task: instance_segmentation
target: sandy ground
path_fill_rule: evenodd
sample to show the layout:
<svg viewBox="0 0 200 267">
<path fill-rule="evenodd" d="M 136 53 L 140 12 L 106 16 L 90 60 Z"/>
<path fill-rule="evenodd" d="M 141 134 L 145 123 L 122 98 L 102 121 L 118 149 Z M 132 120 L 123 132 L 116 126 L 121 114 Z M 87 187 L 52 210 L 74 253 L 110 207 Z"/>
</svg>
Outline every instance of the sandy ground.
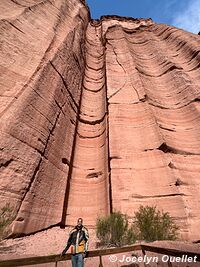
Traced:
<svg viewBox="0 0 200 267">
<path fill-rule="evenodd" d="M 18 258 L 32 256 L 39 256 L 60 254 L 65 247 L 69 232 L 71 228 L 61 229 L 58 227 L 54 227 L 54 228 L 28 236 L 20 238 L 12 239 L 7 240 L 0 242 L 0 259 L 5 259 Z M 123 254 L 118 254 L 110 256 L 103 256 L 102 258 L 103 266 L 106 267 L 112 266 L 119 267 L 127 266 L 132 267 L 143 267 L 145 263 L 133 263 L 133 257 L 137 256 L 138 257 L 142 256 L 141 250 L 133 253 L 125 253 L 124 257 Z M 157 241 L 150 244 L 153 245 L 169 248 L 173 248 L 180 249 L 193 252 L 200 253 L 200 244 L 194 244 L 187 242 L 175 241 Z M 89 245 L 89 250 L 96 249 L 97 238 L 96 238 L 94 229 L 89 229 L 90 238 Z M 99 266 L 99 257 L 93 258 L 85 258 L 85 267 L 92 267 Z M 194 263 L 172 263 L 172 267 L 200 267 L 200 262 Z M 149 267 L 158 267 L 156 266 L 168 267 L 168 264 L 163 262 L 160 255 L 157 263 L 151 262 L 145 266 Z M 72 262 L 68 261 L 66 262 L 59 262 L 57 267 L 70 267 Z M 55 267 L 55 263 L 50 264 L 46 264 L 34 265 L 40 267 Z M 151 253 L 147 252 L 146 254 L 149 258 L 158 256 L 158 255 Z M 118 259 L 113 262 L 113 258 Z M 125 260 L 121 262 L 123 259 L 125 256 Z"/>
</svg>

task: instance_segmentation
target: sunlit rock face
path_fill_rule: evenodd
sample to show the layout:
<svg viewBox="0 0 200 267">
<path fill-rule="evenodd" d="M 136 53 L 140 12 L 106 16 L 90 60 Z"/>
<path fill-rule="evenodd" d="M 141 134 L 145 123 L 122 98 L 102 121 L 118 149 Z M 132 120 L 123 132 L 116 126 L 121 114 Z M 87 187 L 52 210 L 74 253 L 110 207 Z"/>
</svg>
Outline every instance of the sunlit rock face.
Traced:
<svg viewBox="0 0 200 267">
<path fill-rule="evenodd" d="M 80 1 L 71 0 L 41 1 L 31 0 L 9 1 L 5 0 L 0 2 L 1 10 L 1 53 L 1 99 L 1 117 L 0 121 L 1 133 L 0 143 L 1 163 L 1 180 L 0 185 L 1 189 L 0 206 L 9 203 L 14 206 L 17 213 L 12 232 L 17 233 L 30 233 L 59 223 L 62 217 L 69 170 L 71 162 L 80 103 L 83 77 L 85 68 L 84 53 L 85 33 L 89 19 L 88 11 Z"/>
<path fill-rule="evenodd" d="M 180 226 L 182 238 L 194 240 L 200 238 L 198 228 L 200 217 L 200 81 L 200 41 L 199 36 L 167 25 L 154 23 L 151 19 L 135 19 L 112 16 L 104 16 L 98 21 L 91 20 L 88 9 L 83 1 L 75 0 L 38 1 L 34 0 L 3 0 L 0 4 L 0 37 L 1 41 L 0 84 L 0 206 L 10 203 L 16 214 L 11 231 L 14 236 L 31 233 L 57 225 L 75 225 L 77 217 L 83 217 L 86 226 L 93 227 L 98 216 L 106 215 L 113 211 L 120 210 L 131 218 L 140 205 L 155 205 L 159 208 L 169 212 Z"/>
</svg>

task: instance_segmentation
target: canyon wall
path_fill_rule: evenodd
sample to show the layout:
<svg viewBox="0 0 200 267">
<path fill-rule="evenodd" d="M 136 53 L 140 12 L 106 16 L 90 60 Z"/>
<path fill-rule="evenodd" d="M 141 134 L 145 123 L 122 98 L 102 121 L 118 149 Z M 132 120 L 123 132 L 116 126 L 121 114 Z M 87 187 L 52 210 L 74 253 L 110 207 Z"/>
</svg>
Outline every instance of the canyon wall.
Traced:
<svg viewBox="0 0 200 267">
<path fill-rule="evenodd" d="M 131 30 L 118 26 L 109 29 L 106 35 L 106 68 L 107 86 L 109 110 L 109 133 L 112 198 L 114 208 L 130 215 L 141 205 L 155 205 L 159 208 L 169 212 L 181 226 L 182 236 L 198 239 L 199 206 L 200 186 L 199 180 L 200 148 L 200 115 L 199 111 L 200 105 L 199 99 L 200 95 L 200 41 L 199 36 L 174 28 L 164 25 L 153 24 Z"/>
<path fill-rule="evenodd" d="M 1 40 L 2 44 L 1 59 L 1 118 L 0 123 L 1 135 L 0 142 L 1 164 L 0 200 L 1 206 L 9 202 L 15 208 L 16 218 L 12 229 L 13 233 L 27 233 L 37 231 L 60 223 L 62 216 L 69 169 L 74 147 L 74 140 L 78 117 L 84 68 L 84 53 L 85 33 L 89 18 L 88 11 L 80 1 L 67 1 L 63 0 L 49 1 L 28 0 L 20 1 L 10 1 L 4 0 L 1 4 Z"/>
<path fill-rule="evenodd" d="M 73 0 L 42 1 L 26 0 L 2 0 L 1 5 L 1 56 L 0 67 L 1 71 L 0 86 L 1 115 L 0 126 L 0 206 L 10 203 L 16 215 L 11 231 L 12 235 L 28 234 L 56 225 L 75 225 L 77 217 L 83 217 L 85 224 L 89 227 L 95 226 L 96 217 L 120 210 L 131 218 L 140 205 L 154 205 L 170 213 L 180 227 L 183 238 L 195 240 L 200 238 L 198 231 L 200 200 L 200 43 L 199 36 L 167 25 L 154 23 L 151 19 L 136 19 L 113 16 L 103 16 L 100 21 L 91 20 L 88 9 L 83 1 Z"/>
</svg>

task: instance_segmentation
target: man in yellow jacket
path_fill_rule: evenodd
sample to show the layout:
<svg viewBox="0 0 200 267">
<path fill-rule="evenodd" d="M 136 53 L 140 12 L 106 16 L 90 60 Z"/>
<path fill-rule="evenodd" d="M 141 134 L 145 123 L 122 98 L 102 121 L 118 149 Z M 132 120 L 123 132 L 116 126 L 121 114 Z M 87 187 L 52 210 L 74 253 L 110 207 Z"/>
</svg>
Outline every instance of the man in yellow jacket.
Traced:
<svg viewBox="0 0 200 267">
<path fill-rule="evenodd" d="M 79 218 L 77 222 L 77 224 L 70 232 L 67 244 L 65 248 L 61 254 L 63 256 L 71 246 L 72 260 L 72 266 L 75 267 L 84 267 L 84 259 L 87 253 L 88 245 L 88 241 L 89 237 L 87 228 L 84 227 L 82 223 L 83 223 L 83 219 L 81 218 Z"/>
</svg>

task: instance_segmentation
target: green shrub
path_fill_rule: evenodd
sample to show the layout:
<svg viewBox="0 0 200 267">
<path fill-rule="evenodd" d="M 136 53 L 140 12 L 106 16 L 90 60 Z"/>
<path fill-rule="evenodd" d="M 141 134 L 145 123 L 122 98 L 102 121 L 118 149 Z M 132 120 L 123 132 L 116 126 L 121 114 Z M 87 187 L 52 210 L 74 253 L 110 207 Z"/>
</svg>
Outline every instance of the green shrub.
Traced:
<svg viewBox="0 0 200 267">
<path fill-rule="evenodd" d="M 147 241 L 164 240 L 173 240 L 177 239 L 178 235 L 178 227 L 170 216 L 169 213 L 156 210 L 156 207 L 145 206 L 140 206 L 139 211 L 135 212 L 135 219 L 134 224 L 135 226 L 138 230 L 138 239 Z"/>
<path fill-rule="evenodd" d="M 13 221 L 14 217 L 13 213 L 13 209 L 11 208 L 9 203 L 8 202 L 5 206 L 0 209 L 0 239 L 4 237 L 6 227 Z"/>
<path fill-rule="evenodd" d="M 134 225 L 132 225 L 129 229 L 128 228 L 124 239 L 125 241 L 125 243 L 123 244 L 129 245 L 135 243 L 137 239 L 137 233 L 136 233 Z"/>
<path fill-rule="evenodd" d="M 108 216 L 101 218 L 97 219 L 97 230 L 96 234 L 100 241 L 101 245 L 112 246 L 120 246 L 133 243 L 137 240 L 131 228 L 128 228 L 128 221 L 127 216 L 126 216 L 119 212 L 114 212 Z"/>
<path fill-rule="evenodd" d="M 127 216 L 119 212 L 115 212 L 105 217 L 97 219 L 97 228 L 96 233 L 101 245 L 110 246 L 119 246 L 131 244 L 135 243 L 136 240 L 144 240 L 148 242 L 159 240 L 176 240 L 178 236 L 178 231 L 179 227 L 175 223 L 168 213 L 157 210 L 155 206 L 140 206 L 139 210 L 135 213 L 134 220 L 131 226 L 128 226 Z"/>
</svg>

